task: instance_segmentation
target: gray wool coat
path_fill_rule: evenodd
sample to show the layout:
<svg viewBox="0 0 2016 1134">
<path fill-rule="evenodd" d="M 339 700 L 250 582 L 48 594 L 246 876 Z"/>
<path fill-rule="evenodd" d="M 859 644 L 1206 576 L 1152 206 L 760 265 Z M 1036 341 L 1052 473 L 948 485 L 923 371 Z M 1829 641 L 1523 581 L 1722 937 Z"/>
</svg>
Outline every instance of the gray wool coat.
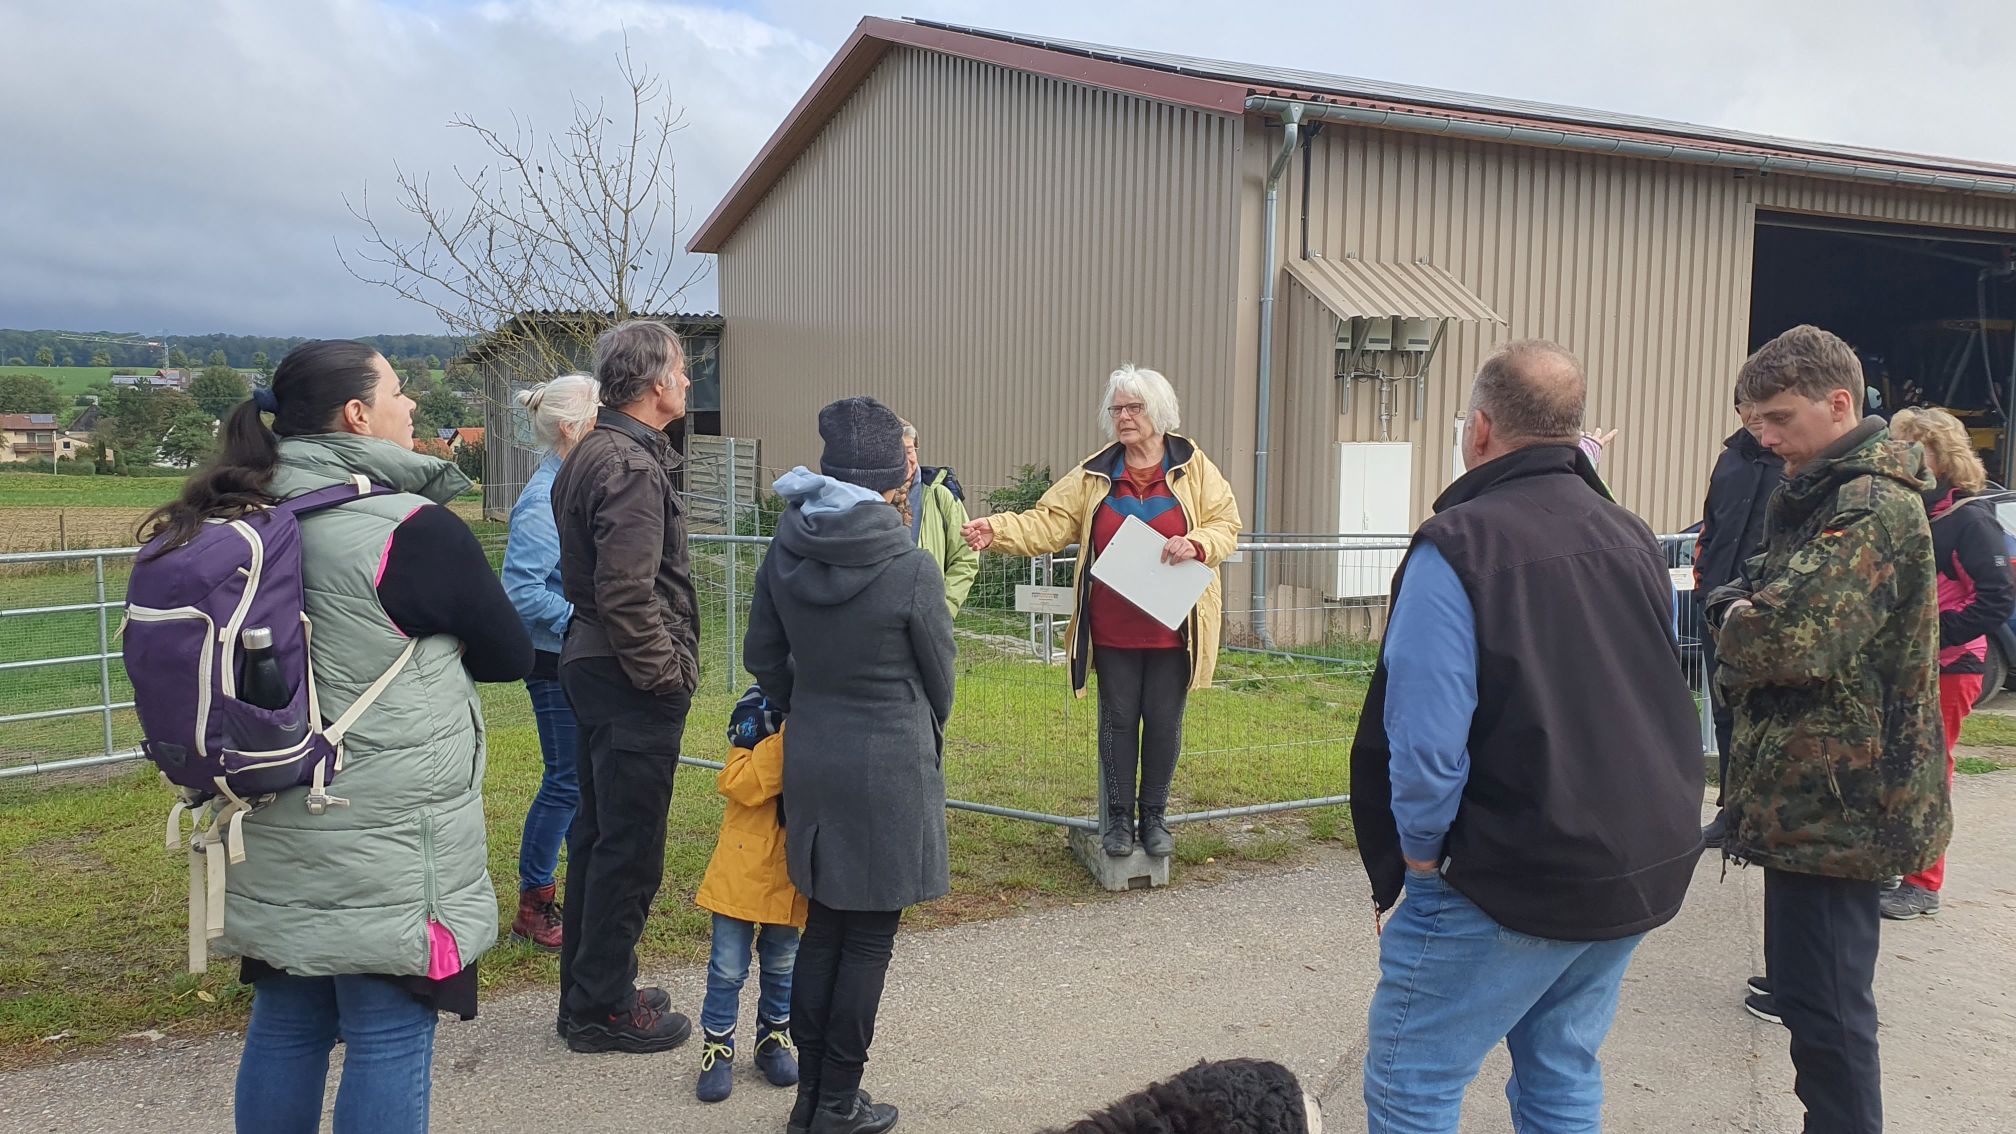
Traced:
<svg viewBox="0 0 2016 1134">
<path fill-rule="evenodd" d="M 835 910 L 891 911 L 940 897 L 950 890 L 942 761 L 944 729 L 953 705 L 955 646 L 941 571 L 930 555 L 916 546 L 892 505 L 865 502 L 841 512 L 806 515 L 795 504 L 780 517 L 775 540 L 757 575 L 744 646 L 744 663 L 770 699 L 785 711 L 783 791 L 789 876 L 805 896 Z"/>
</svg>

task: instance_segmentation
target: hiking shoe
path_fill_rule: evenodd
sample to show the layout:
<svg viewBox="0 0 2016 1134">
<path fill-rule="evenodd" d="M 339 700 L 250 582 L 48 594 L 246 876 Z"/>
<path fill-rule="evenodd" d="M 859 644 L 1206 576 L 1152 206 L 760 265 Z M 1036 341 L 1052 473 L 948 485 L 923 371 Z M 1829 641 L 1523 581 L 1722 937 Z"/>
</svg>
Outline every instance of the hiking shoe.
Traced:
<svg viewBox="0 0 2016 1134">
<path fill-rule="evenodd" d="M 1767 998 L 1773 995 L 1771 980 L 1765 976 L 1753 976 L 1747 981 L 1747 986 L 1751 993 Z"/>
<path fill-rule="evenodd" d="M 1173 838 L 1165 820 L 1166 808 L 1150 808 L 1143 806 L 1140 811 L 1139 844 L 1146 854 L 1154 858 L 1167 858 L 1173 855 Z"/>
<path fill-rule="evenodd" d="M 1109 811 L 1105 830 L 1102 837 L 1102 848 L 1105 855 L 1114 858 L 1126 858 L 1134 851 L 1133 819 L 1126 808 L 1116 808 Z"/>
<path fill-rule="evenodd" d="M 669 1011 L 671 1002 L 669 994 L 662 989 L 654 987 L 644 987 L 637 990 L 638 997 L 661 1012 Z M 556 1033 L 560 1039 L 565 1040 L 572 1022 L 572 1015 L 565 1007 L 564 1002 L 559 1009 L 556 1018 Z"/>
<path fill-rule="evenodd" d="M 898 1120 L 898 1109 L 888 1104 L 871 1102 L 858 1093 L 851 1101 L 853 1105 L 844 1111 L 830 1109 L 822 1105 L 814 1114 L 807 1134 L 882 1134 L 895 1126 Z"/>
<path fill-rule="evenodd" d="M 1902 883 L 1898 888 L 1882 894 L 1879 901 L 1880 914 L 1884 919 L 1906 921 L 1924 917 L 1936 917 L 1940 911 L 1940 893 L 1909 883 Z"/>
<path fill-rule="evenodd" d="M 1728 839 L 1730 824 L 1727 809 L 1719 811 L 1711 822 L 1702 828 L 1703 849 L 1722 849 Z"/>
<path fill-rule="evenodd" d="M 1765 1022 L 1783 1026 L 1784 1022 L 1776 1006 L 1774 997 L 1768 995 L 1753 994 L 1745 998 L 1744 1004 L 1746 1011 L 1754 1017 Z"/>
<path fill-rule="evenodd" d="M 770 1024 L 759 1020 L 757 1038 L 753 1059 L 756 1067 L 774 1087 L 794 1087 L 800 1081 L 800 1072 L 796 1049 L 788 1033 L 788 1021 Z"/>
<path fill-rule="evenodd" d="M 732 1066 L 735 1053 L 732 1032 L 719 1035 L 708 1032 L 704 1034 L 699 1076 L 696 1089 L 697 1098 L 704 1103 L 716 1103 L 728 1099 L 732 1092 Z"/>
<path fill-rule="evenodd" d="M 560 952 L 562 945 L 562 909 L 556 898 L 556 884 L 521 890 L 518 912 L 510 930 L 510 936 L 515 940 L 528 942 L 541 951 L 552 953 Z"/>
<path fill-rule="evenodd" d="M 576 1016 L 567 1032 L 566 1041 L 570 1049 L 579 1053 L 616 1052 L 643 1054 L 669 1051 L 683 1044 L 690 1037 L 691 1023 L 684 1015 L 659 1008 L 640 990 L 627 1005 L 601 1018 L 585 1020 Z"/>
</svg>

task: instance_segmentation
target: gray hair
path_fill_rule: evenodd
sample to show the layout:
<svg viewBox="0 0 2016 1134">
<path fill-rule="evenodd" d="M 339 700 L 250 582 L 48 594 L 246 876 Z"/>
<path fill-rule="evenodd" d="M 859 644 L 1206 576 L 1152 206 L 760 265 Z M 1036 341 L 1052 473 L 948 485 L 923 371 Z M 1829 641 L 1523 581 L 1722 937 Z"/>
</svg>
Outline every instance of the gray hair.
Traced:
<svg viewBox="0 0 2016 1134">
<path fill-rule="evenodd" d="M 1115 437 L 1115 423 L 1109 410 L 1115 395 L 1119 394 L 1138 399 L 1144 407 L 1146 422 L 1152 433 L 1161 434 L 1178 430 L 1181 424 L 1179 402 L 1171 384 L 1159 371 L 1126 363 L 1111 373 L 1103 395 L 1099 412 L 1101 427 L 1108 438 Z"/>
<path fill-rule="evenodd" d="M 1511 342 L 1493 353 L 1480 367 L 1472 388 L 1470 412 L 1488 415 L 1495 433 L 1508 443 L 1576 443 L 1581 432 L 1587 389 L 1585 370 L 1574 354 L 1558 344 L 1546 340 L 1530 339 Z"/>
<path fill-rule="evenodd" d="M 518 393 L 515 400 L 528 412 L 535 437 L 543 448 L 554 449 L 561 443 L 563 427 L 572 427 L 572 433 L 577 439 L 595 422 L 601 386 L 592 376 L 577 373 L 565 375 Z"/>
<path fill-rule="evenodd" d="M 914 443 L 918 441 L 919 437 L 918 431 L 914 425 L 908 421 L 899 417 L 899 421 L 902 428 L 902 435 L 905 439 Z"/>
<path fill-rule="evenodd" d="M 594 372 L 601 384 L 603 404 L 615 408 L 633 404 L 648 396 L 653 388 L 664 383 L 684 357 L 683 347 L 674 331 L 663 323 L 646 319 L 631 319 L 602 332 L 596 340 Z"/>
</svg>

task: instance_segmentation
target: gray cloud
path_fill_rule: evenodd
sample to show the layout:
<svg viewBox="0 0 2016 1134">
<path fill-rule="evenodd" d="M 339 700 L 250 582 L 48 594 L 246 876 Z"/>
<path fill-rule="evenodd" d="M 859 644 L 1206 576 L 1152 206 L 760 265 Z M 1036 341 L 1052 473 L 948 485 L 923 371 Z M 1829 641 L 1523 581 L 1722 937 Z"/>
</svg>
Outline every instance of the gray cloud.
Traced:
<svg viewBox="0 0 2016 1134">
<path fill-rule="evenodd" d="M 536 126 L 561 126 L 571 98 L 606 95 L 622 34 L 666 78 L 687 114 L 679 145 L 679 212 L 689 227 L 712 207 L 856 23 L 859 12 L 809 0 L 730 5 L 642 0 L 289 0 L 184 0 L 168 5 L 109 0 L 17 0 L 0 7 L 0 149 L 11 175 L 0 199 L 0 325 L 328 334 L 431 329 L 425 310 L 349 278 L 335 256 L 360 236 L 343 203 L 367 188 L 386 207 L 395 168 L 433 173 L 437 186 L 484 157 L 472 140 L 443 127 L 458 112 L 502 123 L 515 111 Z M 2016 39 L 2016 6 L 1992 0 L 1943 3 L 1922 19 L 1869 0 L 1609 4 L 1449 2 L 1403 5 L 1018 2 L 1012 5 L 910 0 L 905 12 L 948 21 L 1612 109 L 1766 132 L 2016 163 L 2016 141 L 2007 128 L 2016 104 L 1994 45 Z M 684 297 L 694 309 L 715 303 L 711 278 Z"/>
</svg>

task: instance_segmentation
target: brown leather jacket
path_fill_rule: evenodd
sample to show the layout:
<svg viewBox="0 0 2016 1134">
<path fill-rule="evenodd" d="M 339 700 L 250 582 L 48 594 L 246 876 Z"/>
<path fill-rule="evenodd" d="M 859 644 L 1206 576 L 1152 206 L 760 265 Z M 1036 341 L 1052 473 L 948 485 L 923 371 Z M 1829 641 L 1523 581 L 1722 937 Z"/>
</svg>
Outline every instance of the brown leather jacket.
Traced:
<svg viewBox="0 0 2016 1134">
<path fill-rule="evenodd" d="M 680 459 L 666 434 L 616 410 L 603 407 L 595 427 L 562 464 L 551 491 L 559 541 L 563 591 L 575 609 L 562 654 L 562 663 L 593 657 L 616 657 L 635 687 L 654 694 L 690 693 L 697 687 L 699 623 L 684 511 L 670 478 Z"/>
</svg>

